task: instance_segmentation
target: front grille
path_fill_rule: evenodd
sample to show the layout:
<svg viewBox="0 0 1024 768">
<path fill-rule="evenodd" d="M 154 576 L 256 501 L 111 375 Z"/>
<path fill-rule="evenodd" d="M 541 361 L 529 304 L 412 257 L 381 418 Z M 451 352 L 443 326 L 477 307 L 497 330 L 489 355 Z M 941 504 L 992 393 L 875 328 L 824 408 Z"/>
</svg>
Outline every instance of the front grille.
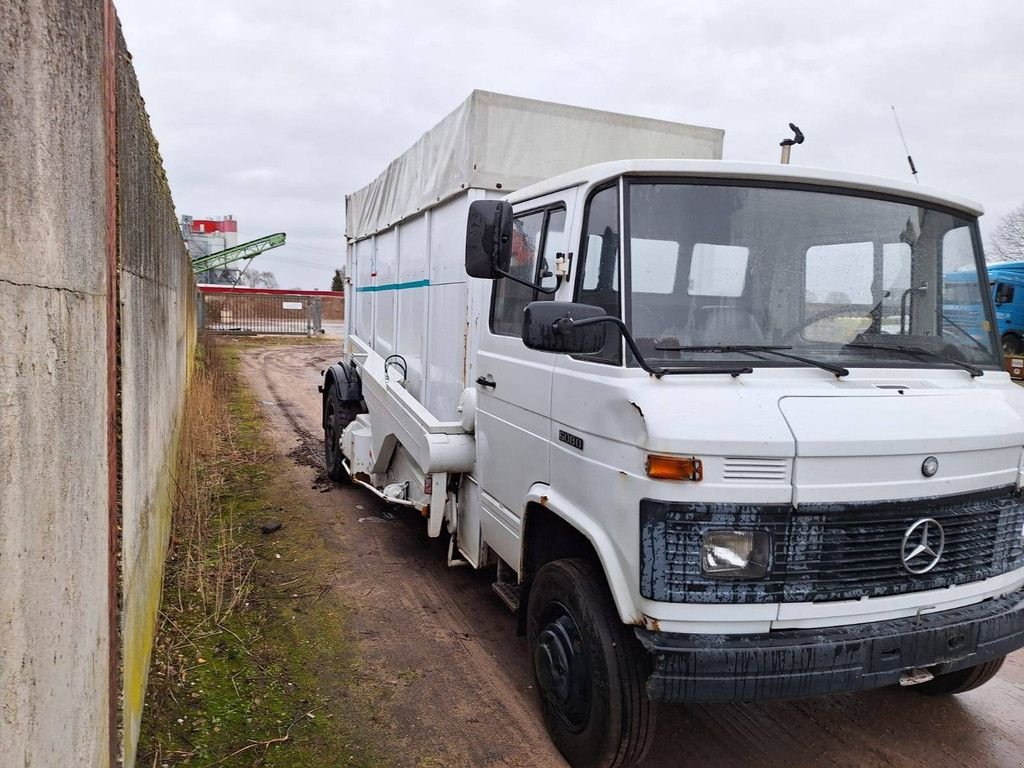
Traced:
<svg viewBox="0 0 1024 768">
<path fill-rule="evenodd" d="M 712 603 L 818 602 L 895 595 L 973 582 L 1024 566 L 1024 500 L 1007 488 L 958 496 L 880 503 L 802 505 L 798 507 L 722 504 L 685 504 L 642 499 L 640 509 L 641 543 L 640 594 L 649 599 L 669 602 Z M 761 530 L 773 537 L 769 575 L 762 580 L 737 582 L 704 578 L 700 568 L 700 545 L 705 531 L 719 529 Z M 945 549 L 937 566 L 925 575 L 912 575 L 903 568 L 900 555 L 906 531 L 921 518 L 935 518 L 945 530 Z"/>
</svg>

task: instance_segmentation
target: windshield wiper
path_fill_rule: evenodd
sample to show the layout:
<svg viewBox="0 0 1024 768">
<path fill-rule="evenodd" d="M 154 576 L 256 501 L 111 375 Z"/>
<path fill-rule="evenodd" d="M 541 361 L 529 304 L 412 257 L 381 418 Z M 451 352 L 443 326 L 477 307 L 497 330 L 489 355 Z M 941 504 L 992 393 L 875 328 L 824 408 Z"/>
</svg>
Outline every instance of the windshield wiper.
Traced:
<svg viewBox="0 0 1024 768">
<path fill-rule="evenodd" d="M 782 350 L 790 350 L 793 346 L 779 345 L 716 345 L 694 346 L 664 346 L 656 345 L 655 349 L 662 351 L 677 351 L 723 353 L 743 353 L 750 354 L 765 353 L 804 363 L 832 373 L 837 377 L 843 377 L 849 375 L 849 370 L 844 367 L 806 357 L 785 352 Z"/>
<path fill-rule="evenodd" d="M 900 352 L 917 356 L 941 360 L 959 367 L 968 372 L 972 378 L 984 375 L 984 370 L 971 364 L 941 353 L 932 351 L 922 347 L 903 345 L 896 345 L 861 343 L 844 344 L 844 348 L 868 349 Z"/>
<path fill-rule="evenodd" d="M 593 316 L 575 320 L 567 315 L 556 320 L 552 327 L 556 334 L 569 331 L 576 327 L 607 323 L 617 327 L 640 368 L 658 379 L 666 375 L 709 374 L 720 374 L 729 375 L 735 378 L 741 375 L 754 373 L 750 366 L 717 367 L 703 366 L 669 367 L 654 368 L 646 361 L 629 329 L 623 321 L 617 317 L 606 315 Z M 576 305 L 566 304 L 568 308 Z"/>
</svg>

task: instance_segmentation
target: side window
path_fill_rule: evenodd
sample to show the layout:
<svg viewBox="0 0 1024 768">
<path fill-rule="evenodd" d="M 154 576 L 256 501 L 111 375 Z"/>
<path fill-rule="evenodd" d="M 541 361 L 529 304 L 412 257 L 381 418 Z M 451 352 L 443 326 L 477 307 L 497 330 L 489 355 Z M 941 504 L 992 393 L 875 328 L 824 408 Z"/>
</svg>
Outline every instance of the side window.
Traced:
<svg viewBox="0 0 1024 768">
<path fill-rule="evenodd" d="M 601 307 L 608 315 L 620 317 L 619 254 L 619 232 L 618 187 L 612 186 L 598 192 L 589 199 L 586 217 L 586 225 L 581 246 L 581 267 L 578 273 L 577 301 Z M 606 344 L 604 349 L 585 358 L 617 364 L 621 364 L 621 335 L 610 326 L 606 332 Z"/>
<path fill-rule="evenodd" d="M 875 270 L 873 242 L 839 243 L 812 246 L 806 250 L 804 311 L 805 322 L 820 317 L 803 328 L 801 335 L 805 340 L 844 344 L 853 341 L 857 334 L 866 330 L 870 322 L 868 315 L 849 308 L 851 304 L 868 310 L 873 304 L 873 286 Z"/>
<path fill-rule="evenodd" d="M 671 294 L 674 290 L 679 257 L 679 245 L 676 241 L 632 238 L 630 243 L 631 261 L 631 289 L 633 293 L 660 294 Z"/>
<path fill-rule="evenodd" d="M 1012 303 L 1014 298 L 1014 286 L 1007 283 L 996 283 L 995 302 L 1000 305 Z"/>
<path fill-rule="evenodd" d="M 948 230 L 942 238 L 942 270 L 944 274 L 959 271 L 975 271 L 974 253 L 970 230 L 966 225 Z"/>
<path fill-rule="evenodd" d="M 806 265 L 805 300 L 810 313 L 838 305 L 854 304 L 871 306 L 872 300 L 872 285 L 874 270 L 873 245 L 869 242 L 811 246 L 806 252 Z"/>
<path fill-rule="evenodd" d="M 687 293 L 692 296 L 706 296 L 735 298 L 743 295 L 745 290 L 749 257 L 749 249 L 741 246 L 695 243 L 692 252 Z"/>
<path fill-rule="evenodd" d="M 852 340 L 856 334 L 867 330 L 871 322 L 866 310 L 878 310 L 881 330 L 888 333 L 899 333 L 901 300 L 910 286 L 911 274 L 911 247 L 905 243 L 882 243 L 880 256 L 876 256 L 876 244 L 871 242 L 837 243 L 813 246 L 806 250 L 805 291 L 805 318 L 822 315 L 823 319 L 806 327 L 802 333 L 806 340 L 846 343 Z M 863 313 L 846 305 L 865 308 Z"/>
<path fill-rule="evenodd" d="M 887 243 L 883 245 L 882 278 L 881 282 L 883 291 L 887 292 L 888 296 L 882 296 L 883 306 L 888 312 L 894 309 L 898 313 L 900 300 L 904 292 L 911 287 L 912 250 L 907 243 Z"/>
<path fill-rule="evenodd" d="M 544 248 L 540 268 L 540 285 L 547 289 L 556 288 L 558 279 L 554 273 L 557 254 L 566 252 L 565 232 L 566 222 L 566 209 L 549 210 L 544 241 Z M 553 299 L 553 295 L 540 294 L 538 298 L 543 299 Z"/>
<path fill-rule="evenodd" d="M 565 209 L 536 211 L 513 218 L 512 253 L 509 272 L 522 280 L 547 287 L 555 286 L 557 279 L 554 274 L 555 253 L 564 251 L 564 238 L 566 215 Z M 491 316 L 491 330 L 494 334 L 521 337 L 525 308 L 532 301 L 553 299 L 553 294 L 540 294 L 535 290 L 509 279 L 499 278 L 494 283 Z"/>
</svg>

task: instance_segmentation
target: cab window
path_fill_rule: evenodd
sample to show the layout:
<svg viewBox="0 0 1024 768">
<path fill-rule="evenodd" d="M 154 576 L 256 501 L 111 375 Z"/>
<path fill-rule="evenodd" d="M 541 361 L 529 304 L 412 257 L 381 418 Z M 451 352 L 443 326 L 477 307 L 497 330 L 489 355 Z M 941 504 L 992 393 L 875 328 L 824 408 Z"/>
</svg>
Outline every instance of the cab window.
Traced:
<svg viewBox="0 0 1024 768">
<path fill-rule="evenodd" d="M 538 210 L 515 216 L 513 220 L 512 251 L 509 272 L 522 280 L 545 287 L 555 287 L 557 279 L 554 274 L 556 253 L 564 250 L 566 211 L 563 207 Z M 531 301 L 552 299 L 554 294 L 543 294 L 510 279 L 500 278 L 494 281 L 490 327 L 493 334 L 521 337 L 525 308 Z"/>
</svg>

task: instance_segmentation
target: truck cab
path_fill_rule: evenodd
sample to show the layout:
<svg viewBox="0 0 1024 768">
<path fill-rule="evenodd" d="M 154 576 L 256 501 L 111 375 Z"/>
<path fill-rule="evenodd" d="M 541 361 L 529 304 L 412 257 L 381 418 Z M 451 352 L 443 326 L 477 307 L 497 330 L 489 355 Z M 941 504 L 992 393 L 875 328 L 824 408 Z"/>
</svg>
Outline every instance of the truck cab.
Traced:
<svg viewBox="0 0 1024 768">
<path fill-rule="evenodd" d="M 540 705 L 553 740 L 573 767 L 634 765 L 648 749 L 659 704 L 791 698 L 901 684 L 924 694 L 952 694 L 975 688 L 995 675 L 1006 655 L 1024 645 L 1024 393 L 1005 373 L 977 222 L 980 205 L 901 182 L 796 167 L 706 160 L 618 160 L 573 170 L 507 194 L 471 193 L 452 216 L 464 221 L 465 296 L 455 308 L 464 334 L 446 339 L 464 353 L 462 365 L 416 363 L 353 328 L 344 361 L 324 373 L 325 452 L 330 473 L 425 515 L 429 534 L 450 536 L 449 560 L 494 573 L 496 591 L 517 613 L 534 663 Z M 418 387 L 432 378 L 463 384 L 455 412 L 440 415 Z M 348 312 L 376 317 L 359 296 L 361 248 L 380 262 L 380 245 L 349 243 L 356 291 Z M 423 314 L 432 325 L 454 306 L 446 300 Z"/>
<path fill-rule="evenodd" d="M 1017 355 L 1024 351 L 1024 263 L 1014 262 L 1006 262 L 988 265 L 988 269 L 1002 349 L 1005 355 Z"/>
</svg>

